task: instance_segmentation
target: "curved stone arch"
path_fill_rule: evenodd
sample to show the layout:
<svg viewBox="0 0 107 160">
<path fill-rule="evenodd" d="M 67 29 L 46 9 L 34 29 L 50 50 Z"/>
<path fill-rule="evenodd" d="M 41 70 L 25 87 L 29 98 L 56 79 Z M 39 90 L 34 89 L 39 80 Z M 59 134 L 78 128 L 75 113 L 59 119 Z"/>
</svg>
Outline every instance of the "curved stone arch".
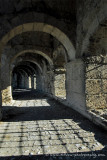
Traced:
<svg viewBox="0 0 107 160">
<path fill-rule="evenodd" d="M 28 49 L 30 50 L 24 50 L 18 53 L 11 59 L 10 64 L 14 63 L 13 62 L 17 57 L 26 53 L 33 53 L 38 54 L 42 56 L 48 61 L 51 66 L 53 66 L 53 62 L 51 58 L 41 51 L 33 49 Z"/>
<path fill-rule="evenodd" d="M 42 74 L 42 69 L 39 63 L 37 63 L 36 61 L 33 60 L 25 60 L 26 61 L 34 63 L 39 69 Z M 23 60 L 24 61 L 24 60 Z"/>
<path fill-rule="evenodd" d="M 67 56 L 69 59 L 70 60 L 75 59 L 75 49 L 69 38 L 68 38 L 66 34 L 57 28 L 51 25 L 44 23 L 35 22 L 33 23 L 28 23 L 20 25 L 16 27 L 9 32 L 4 36 L 0 42 L 0 48 L 1 48 L 0 52 L 2 53 L 2 51 L 7 42 L 16 36 L 22 33 L 32 31 L 32 32 L 34 31 L 43 32 L 47 33 L 51 35 L 61 42 L 62 44 L 65 48 L 67 52 Z"/>
<path fill-rule="evenodd" d="M 19 70 L 22 69 L 24 70 L 23 68 L 25 68 L 25 70 L 28 70 L 29 75 L 31 76 L 32 75 L 32 72 L 31 72 L 32 69 L 30 66 L 27 65 L 23 65 L 23 68 L 20 68 L 20 66 L 17 66 Z M 33 69 L 34 73 L 36 72 Z M 31 70 L 30 69 L 31 69 Z"/>
<path fill-rule="evenodd" d="M 12 58 L 10 64 L 9 65 L 11 69 L 11 72 L 13 70 L 12 66 L 19 63 L 20 62 L 24 61 L 25 62 L 31 62 L 35 64 L 39 69 L 42 74 L 42 68 L 40 64 L 36 61 L 35 60 L 30 58 L 31 59 L 28 59 L 24 60 L 26 59 L 20 60 L 17 61 L 19 62 L 14 63 L 16 59 L 15 58 L 12 62 Z"/>
<path fill-rule="evenodd" d="M 18 62 L 16 66 L 14 67 L 18 68 L 16 67 L 20 67 L 20 65 L 24 67 L 26 67 L 26 66 L 32 70 L 33 70 L 33 71 L 36 75 L 36 71 L 35 68 L 28 64 L 27 64 L 23 63 L 25 64 L 20 64 L 19 66 Z M 27 61 L 25 60 L 26 63 L 29 62 L 31 61 Z M 20 61 L 20 62 L 24 62 L 22 61 L 24 60 Z"/>
<path fill-rule="evenodd" d="M 17 73 L 19 73 L 21 76 L 22 78 L 22 74 L 19 70 Z"/>
<path fill-rule="evenodd" d="M 90 38 L 95 32 L 98 28 L 101 23 L 106 20 L 107 20 L 107 11 L 105 14 L 104 12 L 104 8 L 107 6 L 103 6 L 105 7 L 101 7 L 103 8 L 98 12 L 96 16 L 89 27 L 86 35 L 82 43 L 81 53 L 81 57 L 82 56 L 84 52 L 85 52 L 89 45 L 89 40 Z M 102 17 L 101 15 L 102 12 Z"/>
<path fill-rule="evenodd" d="M 23 74 L 19 71 L 21 71 L 26 74 L 27 78 L 28 76 L 27 72 L 22 69 L 18 69 L 20 70 L 16 72 L 20 72 L 18 73 Z"/>
<path fill-rule="evenodd" d="M 36 75 L 36 72 L 34 68 L 33 67 L 26 64 L 24 64 L 23 67 L 27 67 L 26 66 L 34 72 L 34 73 L 31 73 L 34 74 L 35 72 Z"/>
</svg>

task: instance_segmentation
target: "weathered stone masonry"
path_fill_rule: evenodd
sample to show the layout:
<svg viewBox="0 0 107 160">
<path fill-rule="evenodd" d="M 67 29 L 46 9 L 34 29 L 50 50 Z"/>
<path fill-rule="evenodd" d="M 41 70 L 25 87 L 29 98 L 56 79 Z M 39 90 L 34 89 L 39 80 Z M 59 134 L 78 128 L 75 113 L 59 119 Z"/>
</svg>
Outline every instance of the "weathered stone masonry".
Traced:
<svg viewBox="0 0 107 160">
<path fill-rule="evenodd" d="M 104 0 L 91 1 L 93 0 L 58 0 L 45 0 L 44 2 L 41 0 L 26 0 L 28 1 L 22 0 L 18 1 L 14 0 L 9 1 L 5 0 L 0 0 L 0 88 L 1 92 L 0 97 L 0 106 L 13 102 L 12 92 L 15 88 L 20 89 L 22 88 L 27 89 L 35 89 L 48 95 L 53 97 L 63 103 L 79 112 L 91 120 L 98 125 L 102 126 L 103 128 L 107 129 L 107 122 L 106 118 L 107 108 L 107 90 L 106 86 L 107 76 L 106 72 L 107 68 L 106 53 L 107 55 L 107 2 Z M 1 113 L 2 107 L 0 107 L 0 120 L 2 117 Z"/>
<path fill-rule="evenodd" d="M 103 117 L 107 119 L 107 66 L 106 61 L 107 57 L 93 56 L 95 57 L 87 58 L 85 62 L 86 62 L 86 75 L 85 73 L 86 79 L 86 103 L 87 109 L 94 111 L 95 113 L 99 112 L 101 115 Z"/>
</svg>

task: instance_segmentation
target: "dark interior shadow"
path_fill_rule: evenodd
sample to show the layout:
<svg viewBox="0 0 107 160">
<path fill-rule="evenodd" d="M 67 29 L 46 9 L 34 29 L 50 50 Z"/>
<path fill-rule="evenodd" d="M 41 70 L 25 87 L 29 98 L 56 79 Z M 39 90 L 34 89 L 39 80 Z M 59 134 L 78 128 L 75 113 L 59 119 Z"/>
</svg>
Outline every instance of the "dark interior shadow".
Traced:
<svg viewBox="0 0 107 160">
<path fill-rule="evenodd" d="M 14 89 L 12 95 L 14 100 L 31 100 L 38 99 L 42 99 L 46 97 L 47 97 L 44 93 L 34 89 L 16 89 L 15 91 Z"/>
</svg>

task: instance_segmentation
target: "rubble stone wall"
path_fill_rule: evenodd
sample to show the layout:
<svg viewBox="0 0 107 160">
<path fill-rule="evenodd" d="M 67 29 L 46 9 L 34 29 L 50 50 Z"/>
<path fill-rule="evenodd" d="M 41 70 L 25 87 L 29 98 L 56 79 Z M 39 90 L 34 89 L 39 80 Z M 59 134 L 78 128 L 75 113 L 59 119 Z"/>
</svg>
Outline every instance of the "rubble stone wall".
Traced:
<svg viewBox="0 0 107 160">
<path fill-rule="evenodd" d="M 104 113 L 107 109 L 107 56 L 103 57 L 99 56 L 92 56 L 94 57 L 90 57 L 85 60 L 86 64 L 86 92 L 85 90 L 86 94 L 86 105 L 88 109 L 93 111 L 95 112 L 100 111 L 100 114 L 104 114 Z"/>
<path fill-rule="evenodd" d="M 65 74 L 55 74 L 55 80 L 54 84 L 55 90 L 55 96 L 59 97 L 60 98 L 66 98 L 66 94 L 65 83 Z"/>
</svg>

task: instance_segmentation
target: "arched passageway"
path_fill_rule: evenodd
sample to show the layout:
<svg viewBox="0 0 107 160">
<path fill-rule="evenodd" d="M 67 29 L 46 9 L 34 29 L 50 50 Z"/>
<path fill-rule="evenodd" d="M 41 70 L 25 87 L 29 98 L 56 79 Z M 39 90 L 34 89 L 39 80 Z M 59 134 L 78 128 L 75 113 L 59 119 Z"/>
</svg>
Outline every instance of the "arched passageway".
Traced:
<svg viewBox="0 0 107 160">
<path fill-rule="evenodd" d="M 106 130 L 107 130 L 107 110 L 106 99 L 107 95 L 106 84 L 107 79 L 106 68 L 107 37 L 106 4 L 105 0 L 99 1 L 81 0 L 83 1 L 69 0 L 26 0 L 16 1 L 18 0 L 0 0 L 0 119 L 2 123 L 0 121 L 0 155 L 4 159 L 27 159 L 31 158 L 38 159 L 37 155 L 42 155 L 42 160 L 44 155 L 51 154 L 57 154 L 57 156 L 62 153 L 67 155 L 68 153 L 73 154 L 80 152 L 81 153 L 98 154 L 98 158 L 102 159 L 105 158 L 107 142 L 106 133 L 92 123 L 94 123 Z M 77 159 L 75 155 L 73 159 Z M 70 155 L 67 159 L 70 159 Z M 59 159 L 63 159 L 61 156 Z"/>
<path fill-rule="evenodd" d="M 4 80 L 9 82 L 5 82 L 6 85 L 9 84 L 9 87 L 3 86 L 4 89 L 2 91 L 3 103 L 7 103 L 12 101 L 12 97 L 11 93 L 12 91 L 11 82 L 12 72 L 13 68 L 16 68 L 17 72 L 21 72 L 24 74 L 18 74 L 19 78 L 16 76 L 15 71 L 13 72 L 16 77 L 16 81 L 20 81 L 21 82 L 15 85 L 18 86 L 19 84 L 20 87 L 25 88 L 30 88 L 29 87 L 34 89 L 34 80 L 35 74 L 29 76 L 29 73 L 27 73 L 29 78 L 26 77 L 24 72 L 29 72 L 30 69 L 33 74 L 31 67 L 31 64 L 27 64 L 27 69 L 25 66 L 24 68 L 25 61 L 30 61 L 30 63 L 35 64 L 37 68 L 35 68 L 33 64 L 33 67 L 35 71 L 39 76 L 38 75 L 35 79 L 37 85 L 36 89 L 54 97 L 58 97 L 62 99 L 66 99 L 66 87 L 65 83 L 66 79 L 66 64 L 68 60 L 67 52 L 66 51 L 63 45 L 54 37 L 46 33 L 38 32 L 33 32 L 28 32 L 22 33 L 22 34 L 15 37 L 8 42 L 6 47 L 8 52 L 5 52 L 5 50 L 4 50 L 4 54 L 2 54 L 2 59 L 3 57 L 2 66 L 2 71 L 3 73 L 6 69 L 6 73 L 8 67 L 8 73 L 9 79 Z M 5 56 L 7 56 L 7 54 L 11 56 L 7 59 L 3 58 Z M 41 45 L 41 49 L 37 47 L 36 49 L 35 46 L 36 45 Z M 25 48 L 29 46 L 31 48 L 31 47 L 35 48 L 35 49 L 27 49 Z M 10 45 L 10 44 L 15 47 L 9 48 L 8 49 L 8 45 Z M 54 50 L 51 48 L 52 42 L 54 47 L 55 44 Z M 18 62 L 20 65 L 22 62 L 23 66 L 15 67 L 18 66 Z M 46 47 L 45 46 L 47 47 L 47 51 L 42 49 Z M 20 45 L 19 46 L 19 42 L 21 38 L 22 39 L 20 43 L 22 44 Z M 3 76 L 2 74 L 2 79 L 4 79 L 5 73 Z M 38 37 L 37 41 L 34 37 Z M 47 38 L 47 41 L 45 41 L 45 38 Z M 5 68 L 5 65 L 7 65 L 7 68 Z M 58 81 L 60 77 L 61 81 Z M 24 86 L 22 87 L 22 82 Z M 29 86 L 25 85 L 29 84 Z M 44 41 L 43 42 L 43 43 L 40 42 Z M 23 71 L 20 70 L 24 69 L 23 70 Z"/>
<path fill-rule="evenodd" d="M 13 99 L 17 98 L 14 96 L 16 95 L 20 92 L 19 91 L 21 92 L 21 89 L 23 93 L 23 89 L 26 90 L 30 90 L 28 91 L 32 90 L 43 91 L 42 84 L 43 86 L 41 71 L 37 64 L 30 61 L 23 61 L 23 60 L 15 66 L 12 72 L 12 80 L 11 85 L 12 87 Z M 20 98 L 20 95 L 19 96 Z"/>
</svg>

